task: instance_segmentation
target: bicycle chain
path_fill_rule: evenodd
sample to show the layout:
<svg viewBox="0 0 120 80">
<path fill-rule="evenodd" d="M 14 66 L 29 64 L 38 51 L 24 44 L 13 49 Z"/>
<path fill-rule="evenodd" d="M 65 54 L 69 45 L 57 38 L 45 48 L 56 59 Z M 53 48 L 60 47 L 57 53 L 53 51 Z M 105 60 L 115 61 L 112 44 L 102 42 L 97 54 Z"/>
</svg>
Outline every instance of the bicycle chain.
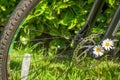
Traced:
<svg viewBox="0 0 120 80">
<path fill-rule="evenodd" d="M 76 61 L 78 57 L 77 56 L 77 55 L 79 51 L 79 50 L 83 48 L 85 43 L 89 41 L 93 42 L 95 44 L 94 40 L 93 39 L 99 36 L 97 35 L 99 34 L 93 34 L 89 36 L 84 38 L 83 40 L 78 43 L 74 51 L 73 52 L 73 61 L 77 62 Z M 87 53 L 86 51 L 89 49 L 86 49 L 86 50 L 82 52 Z M 91 47 L 90 46 L 90 48 L 91 48 Z M 81 54 L 81 53 L 80 52 L 80 54 Z"/>
</svg>

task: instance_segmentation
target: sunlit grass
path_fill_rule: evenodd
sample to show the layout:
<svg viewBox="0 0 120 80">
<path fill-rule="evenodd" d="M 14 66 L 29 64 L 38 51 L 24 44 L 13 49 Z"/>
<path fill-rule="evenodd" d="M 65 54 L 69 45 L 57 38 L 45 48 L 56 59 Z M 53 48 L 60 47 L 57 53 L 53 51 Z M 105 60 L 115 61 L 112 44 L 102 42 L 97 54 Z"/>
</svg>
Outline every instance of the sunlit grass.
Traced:
<svg viewBox="0 0 120 80">
<path fill-rule="evenodd" d="M 17 49 L 12 51 L 12 54 L 10 54 L 11 58 L 11 64 L 10 62 L 11 70 L 11 80 L 20 80 L 21 78 L 21 69 L 23 57 L 25 53 L 27 53 L 31 54 L 31 62 L 30 69 L 28 77 L 28 80 L 57 80 L 55 79 L 62 80 L 120 80 L 120 65 L 118 61 L 114 59 L 110 60 L 109 60 L 105 57 L 102 58 L 98 60 L 95 59 L 90 57 L 86 57 L 83 61 L 82 59 L 78 64 L 72 65 L 75 64 L 71 61 L 71 57 L 58 57 L 54 58 L 50 55 L 44 55 L 46 52 L 42 49 L 37 52 L 31 51 L 30 52 L 30 48 L 27 47 L 26 49 Z"/>
</svg>

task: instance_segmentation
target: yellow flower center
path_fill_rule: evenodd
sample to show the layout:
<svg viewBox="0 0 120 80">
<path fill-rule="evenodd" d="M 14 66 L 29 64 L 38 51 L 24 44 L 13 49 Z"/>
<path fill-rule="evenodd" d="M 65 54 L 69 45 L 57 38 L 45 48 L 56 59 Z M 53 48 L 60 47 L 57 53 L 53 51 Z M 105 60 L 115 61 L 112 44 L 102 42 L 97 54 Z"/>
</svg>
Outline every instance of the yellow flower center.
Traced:
<svg viewBox="0 0 120 80">
<path fill-rule="evenodd" d="M 101 52 L 101 50 L 102 49 L 98 48 L 97 47 L 96 52 L 100 53 L 98 52 Z"/>
<path fill-rule="evenodd" d="M 105 46 L 109 47 L 107 46 L 110 46 L 110 44 L 111 43 L 107 42 L 106 41 Z"/>
</svg>

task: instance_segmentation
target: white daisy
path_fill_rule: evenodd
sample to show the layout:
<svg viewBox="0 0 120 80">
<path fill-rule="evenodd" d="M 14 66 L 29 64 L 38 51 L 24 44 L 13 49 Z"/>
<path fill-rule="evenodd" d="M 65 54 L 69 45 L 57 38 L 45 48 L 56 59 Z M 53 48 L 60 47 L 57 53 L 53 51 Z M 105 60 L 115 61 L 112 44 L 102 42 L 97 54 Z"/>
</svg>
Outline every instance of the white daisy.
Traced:
<svg viewBox="0 0 120 80">
<path fill-rule="evenodd" d="M 106 39 L 102 42 L 102 46 L 104 49 L 109 51 L 109 50 L 114 48 L 114 42 L 110 39 Z"/>
<path fill-rule="evenodd" d="M 97 47 L 96 45 L 93 49 L 93 53 L 95 56 L 96 57 L 102 56 L 104 54 L 104 50 L 99 44 Z"/>
</svg>

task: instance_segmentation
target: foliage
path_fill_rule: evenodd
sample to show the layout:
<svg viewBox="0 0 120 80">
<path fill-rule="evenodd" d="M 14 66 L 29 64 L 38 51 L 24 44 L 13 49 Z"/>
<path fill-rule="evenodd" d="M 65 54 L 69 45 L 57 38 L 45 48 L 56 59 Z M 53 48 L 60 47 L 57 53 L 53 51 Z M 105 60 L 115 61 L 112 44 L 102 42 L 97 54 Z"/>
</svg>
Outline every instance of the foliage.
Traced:
<svg viewBox="0 0 120 80">
<path fill-rule="evenodd" d="M 40 38 L 40 36 L 46 36 L 42 33 L 48 34 L 50 38 L 51 37 L 53 38 L 50 43 L 50 45 L 53 44 L 52 46 L 54 45 L 58 45 L 61 43 L 64 45 L 67 43 L 66 40 L 63 41 L 63 38 L 69 40 L 73 38 L 73 35 L 77 34 L 77 33 L 85 23 L 87 17 L 89 13 L 91 8 L 94 1 L 94 0 L 57 0 L 41 0 L 41 2 L 37 6 L 25 20 L 21 28 L 20 33 L 21 34 L 20 39 L 21 41 L 28 40 L 26 41 L 37 39 L 35 38 Z M 100 14 L 95 25 L 94 25 L 95 27 L 91 30 L 93 34 L 94 33 L 99 32 L 100 34 L 104 33 L 104 31 L 103 29 L 108 25 L 110 21 L 112 16 L 113 16 L 113 12 L 115 11 L 116 7 L 119 3 L 117 2 L 120 0 L 107 0 L 107 5 L 108 5 L 106 10 L 104 13 Z M 19 0 L 8 0 L 10 1 L 5 0 L 0 2 L 0 25 L 4 25 L 6 22 L 6 21 L 15 7 Z M 62 38 L 58 40 L 59 39 L 54 39 L 53 35 L 54 36 L 61 36 Z M 65 46 L 62 46 L 60 44 L 60 48 L 65 48 Z M 23 44 L 27 44 L 29 42 L 23 42 Z M 53 43 L 56 42 L 55 44 Z"/>
<path fill-rule="evenodd" d="M 17 4 L 20 0 L 0 0 L 0 25 L 4 25 L 9 17 L 10 17 L 10 15 L 13 11 Z"/>
<path fill-rule="evenodd" d="M 35 9 L 27 18 L 24 24 L 24 26 L 29 26 L 31 27 L 27 27 L 27 29 L 28 30 L 32 31 L 34 30 L 38 30 L 40 31 L 39 33 L 35 31 L 35 32 L 32 33 L 33 34 L 36 34 L 32 36 L 33 40 L 36 36 L 38 36 L 42 35 L 41 32 L 48 32 L 51 36 L 55 36 L 60 35 L 66 38 L 67 37 L 68 39 L 71 38 L 72 35 L 76 33 L 74 32 L 79 30 L 77 29 L 82 27 L 80 26 L 83 26 L 85 22 L 85 16 L 83 15 L 87 15 L 89 10 L 89 6 L 88 8 L 87 6 L 85 10 L 83 7 L 88 3 L 85 3 L 82 1 L 80 2 L 85 4 L 82 5 L 82 7 L 78 5 L 81 3 L 77 1 L 71 1 L 73 0 L 69 1 L 70 0 L 61 1 L 63 0 L 59 1 L 54 0 L 50 1 L 44 0 L 39 3 L 39 4 Z M 29 37 L 30 34 L 31 34 L 31 33 L 28 33 L 28 31 L 27 32 Z M 87 8 L 88 10 L 86 10 Z M 25 30 L 26 28 L 25 28 L 24 31 Z"/>
<path fill-rule="evenodd" d="M 35 38 L 40 36 L 44 33 L 46 33 L 50 35 L 51 36 L 61 36 L 65 39 L 72 39 L 73 37 L 73 35 L 75 35 L 85 23 L 87 17 L 89 13 L 91 8 L 94 1 L 95 0 L 90 0 L 86 1 L 82 0 L 58 0 L 60 1 L 54 0 L 42 0 L 39 4 L 29 16 L 28 16 L 23 25 L 22 38 L 26 38 L 26 40 L 31 40 L 35 39 Z M 107 3 L 106 9 L 104 13 L 103 13 L 98 16 L 96 24 L 93 26 L 96 26 L 92 29 L 92 33 L 98 33 L 103 34 L 104 32 L 104 27 L 105 29 L 108 25 L 113 15 L 113 10 L 114 12 L 116 8 L 115 1 L 116 0 L 108 0 Z M 52 46 L 56 44 L 57 45 L 61 44 L 64 45 L 66 42 L 61 39 L 61 41 L 58 41 L 58 39 L 54 39 L 50 42 L 53 44 Z M 64 47 L 62 45 L 62 47 L 59 48 L 66 48 Z M 24 36 L 24 34 L 27 34 L 27 36 Z M 55 44 L 53 43 L 56 42 Z M 56 47 L 55 45 L 54 47 Z M 25 27 L 27 28 L 24 28 Z"/>
</svg>

